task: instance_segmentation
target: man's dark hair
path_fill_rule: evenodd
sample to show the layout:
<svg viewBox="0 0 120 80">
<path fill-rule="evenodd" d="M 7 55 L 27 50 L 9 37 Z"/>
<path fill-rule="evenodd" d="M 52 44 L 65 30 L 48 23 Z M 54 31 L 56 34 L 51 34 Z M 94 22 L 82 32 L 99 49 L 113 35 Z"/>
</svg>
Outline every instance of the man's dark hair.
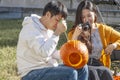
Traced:
<svg viewBox="0 0 120 80">
<path fill-rule="evenodd" d="M 52 1 L 47 4 L 46 5 L 43 11 L 43 15 L 47 14 L 45 13 L 49 11 L 50 12 L 52 16 L 60 14 L 62 15 L 62 17 L 66 18 L 68 14 L 68 12 L 66 6 L 61 3 L 62 2 L 56 1 Z"/>
</svg>

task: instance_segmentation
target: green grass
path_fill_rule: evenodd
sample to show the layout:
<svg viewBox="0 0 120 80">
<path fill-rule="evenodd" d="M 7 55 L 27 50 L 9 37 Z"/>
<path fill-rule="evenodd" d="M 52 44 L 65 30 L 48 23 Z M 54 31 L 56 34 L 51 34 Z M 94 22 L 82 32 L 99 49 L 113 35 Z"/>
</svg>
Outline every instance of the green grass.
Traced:
<svg viewBox="0 0 120 80">
<path fill-rule="evenodd" d="M 0 20 L 0 73 L 1 71 L 0 76 L 0 80 L 20 80 L 18 75 L 17 75 L 16 60 L 16 47 L 18 38 L 18 34 L 21 28 L 21 24 L 22 20 Z"/>
<path fill-rule="evenodd" d="M 9 46 L 7 45 L 12 46 L 16 46 L 17 42 L 18 34 L 21 28 L 21 21 L 23 20 L 0 20 L 0 46 Z"/>
<path fill-rule="evenodd" d="M 1 47 L 0 50 L 0 64 L 1 62 L 0 67 L 0 72 L 1 70 L 0 76 L 0 80 L 19 80 L 19 77 L 17 75 L 16 60 L 16 55 L 15 57 L 16 51 L 16 47 L 11 47 L 7 46 L 5 47 Z"/>
</svg>

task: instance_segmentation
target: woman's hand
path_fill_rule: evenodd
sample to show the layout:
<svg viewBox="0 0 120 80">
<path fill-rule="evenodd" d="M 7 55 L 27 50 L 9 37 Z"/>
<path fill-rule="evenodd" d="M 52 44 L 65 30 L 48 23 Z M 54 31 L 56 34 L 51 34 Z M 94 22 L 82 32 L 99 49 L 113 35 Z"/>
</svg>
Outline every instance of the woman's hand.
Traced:
<svg viewBox="0 0 120 80">
<path fill-rule="evenodd" d="M 113 50 L 117 47 L 117 44 L 113 43 L 115 44 L 111 44 L 106 47 L 105 52 L 106 53 L 111 55 Z"/>
<path fill-rule="evenodd" d="M 81 26 L 77 26 L 75 29 L 75 30 L 72 37 L 73 40 L 77 40 L 78 38 L 78 37 L 82 31 L 82 27 Z"/>
</svg>

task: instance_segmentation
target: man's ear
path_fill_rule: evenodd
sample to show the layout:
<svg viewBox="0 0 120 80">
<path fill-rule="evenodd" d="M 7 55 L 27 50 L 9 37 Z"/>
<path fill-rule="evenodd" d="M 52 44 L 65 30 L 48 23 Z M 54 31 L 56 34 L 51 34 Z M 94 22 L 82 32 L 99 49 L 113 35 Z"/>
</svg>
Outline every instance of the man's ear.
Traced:
<svg viewBox="0 0 120 80">
<path fill-rule="evenodd" d="M 51 13 L 49 12 L 50 11 L 46 12 L 46 17 L 50 18 L 51 17 Z"/>
</svg>

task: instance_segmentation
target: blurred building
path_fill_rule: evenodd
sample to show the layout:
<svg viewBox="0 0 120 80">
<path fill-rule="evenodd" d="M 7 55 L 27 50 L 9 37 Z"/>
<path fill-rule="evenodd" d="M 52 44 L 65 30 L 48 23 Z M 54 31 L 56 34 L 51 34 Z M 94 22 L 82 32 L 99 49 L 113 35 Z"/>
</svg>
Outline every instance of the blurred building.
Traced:
<svg viewBox="0 0 120 80">
<path fill-rule="evenodd" d="M 11 19 L 12 18 L 12 19 L 16 19 L 16 18 L 22 18 L 26 16 L 29 16 L 30 14 L 38 14 L 38 15 L 42 15 L 42 12 L 44 7 L 49 1 L 51 1 L 51 0 L 0 0 L 0 19 Z M 98 1 L 102 1 L 102 0 L 96 0 L 97 2 L 96 3 L 97 6 L 98 6 L 98 8 L 100 11 L 102 15 L 102 18 L 101 18 L 101 16 L 99 15 L 100 18 L 100 21 L 102 21 L 102 18 L 103 18 L 105 23 L 111 24 L 112 23 L 112 24 L 120 24 L 120 9 L 118 8 L 118 6 L 120 7 L 119 5 L 116 6 L 116 5 L 113 4 L 103 4 L 103 3 L 99 3 Z M 65 4 L 67 7 L 69 11 L 69 16 L 68 16 L 68 20 L 74 21 L 75 18 L 75 12 L 76 12 L 76 10 L 79 3 L 81 0 L 58 0 Z M 109 1 L 109 0 L 103 0 L 103 1 Z M 95 0 L 91 0 L 91 1 L 95 1 Z M 120 0 L 118 0 L 120 2 Z M 111 0 L 110 0 L 111 1 Z M 113 1 L 114 1 L 114 0 Z M 98 3 L 99 3 L 99 4 Z"/>
</svg>

